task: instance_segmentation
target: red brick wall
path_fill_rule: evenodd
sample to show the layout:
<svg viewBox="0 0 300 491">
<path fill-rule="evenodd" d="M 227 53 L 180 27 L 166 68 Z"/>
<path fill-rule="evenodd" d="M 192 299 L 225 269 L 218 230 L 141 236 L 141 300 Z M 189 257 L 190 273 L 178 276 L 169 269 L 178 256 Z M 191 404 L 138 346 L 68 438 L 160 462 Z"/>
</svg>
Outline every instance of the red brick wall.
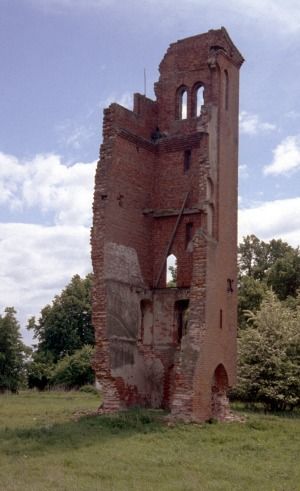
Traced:
<svg viewBox="0 0 300 491">
<path fill-rule="evenodd" d="M 227 291 L 227 278 L 236 286 L 237 159 L 238 111 L 238 72 L 243 59 L 222 28 L 171 44 L 160 66 L 160 79 L 155 85 L 156 102 L 135 93 L 133 112 L 113 103 L 104 113 L 103 140 L 95 183 L 93 228 L 91 238 L 95 283 L 93 295 L 93 319 L 96 335 L 95 373 L 103 386 L 103 410 L 109 412 L 137 404 L 148 406 L 169 408 L 175 417 L 202 420 L 213 416 L 226 417 L 226 388 L 217 386 L 216 373 L 225 373 L 229 384 L 234 383 L 236 348 L 236 287 L 232 293 Z M 189 299 L 188 328 L 178 343 L 178 323 L 175 302 Z M 166 288 L 166 255 L 176 255 L 178 268 L 176 289 Z M 204 104 L 199 117 L 195 117 L 196 91 L 200 83 L 204 88 Z M 179 100 L 183 86 L 187 93 L 187 119 L 179 120 Z M 191 151 L 190 168 L 184 169 L 185 151 Z M 192 239 L 187 245 L 187 224 L 192 224 Z M 178 215 L 188 192 L 188 196 L 180 221 Z M 161 137 L 155 140 L 152 134 L 158 129 Z M 219 320 L 222 310 L 222 328 Z"/>
</svg>

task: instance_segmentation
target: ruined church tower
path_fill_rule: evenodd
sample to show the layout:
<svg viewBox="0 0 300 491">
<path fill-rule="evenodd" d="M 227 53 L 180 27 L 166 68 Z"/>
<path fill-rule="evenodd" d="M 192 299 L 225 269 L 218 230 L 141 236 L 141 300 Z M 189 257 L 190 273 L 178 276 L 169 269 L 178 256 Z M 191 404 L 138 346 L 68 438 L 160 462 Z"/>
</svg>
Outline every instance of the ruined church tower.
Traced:
<svg viewBox="0 0 300 491">
<path fill-rule="evenodd" d="M 156 101 L 135 93 L 133 112 L 115 103 L 104 110 L 103 139 L 95 181 L 93 226 L 91 239 L 93 268 L 95 277 L 93 295 L 93 320 L 96 338 L 95 372 L 103 392 L 102 411 L 110 412 L 137 406 L 168 409 L 175 418 L 200 421 L 213 417 L 224 419 L 227 412 L 227 389 L 235 383 L 236 363 L 237 256 L 237 197 L 239 69 L 244 60 L 225 29 L 221 28 L 178 41 L 170 45 L 159 67 L 160 77 L 155 86 Z M 176 285 L 169 287 L 166 279 L 167 259 L 172 253 L 177 259 Z"/>
</svg>

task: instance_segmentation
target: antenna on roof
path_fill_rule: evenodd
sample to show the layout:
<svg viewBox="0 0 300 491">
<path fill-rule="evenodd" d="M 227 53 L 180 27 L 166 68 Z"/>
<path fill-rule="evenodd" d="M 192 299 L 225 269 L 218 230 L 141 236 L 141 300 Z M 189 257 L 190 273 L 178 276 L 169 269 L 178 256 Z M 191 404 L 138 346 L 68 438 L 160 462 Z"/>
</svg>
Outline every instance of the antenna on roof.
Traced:
<svg viewBox="0 0 300 491">
<path fill-rule="evenodd" d="M 146 68 L 144 68 L 144 94 L 146 97 Z"/>
</svg>

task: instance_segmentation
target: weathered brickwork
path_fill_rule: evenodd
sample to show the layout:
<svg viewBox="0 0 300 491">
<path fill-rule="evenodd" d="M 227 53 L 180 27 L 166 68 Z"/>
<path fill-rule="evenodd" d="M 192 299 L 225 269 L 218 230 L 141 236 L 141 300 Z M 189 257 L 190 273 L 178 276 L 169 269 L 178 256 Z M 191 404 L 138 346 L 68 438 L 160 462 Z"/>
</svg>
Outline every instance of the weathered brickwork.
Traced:
<svg viewBox="0 0 300 491">
<path fill-rule="evenodd" d="M 103 138 L 95 181 L 93 226 L 91 237 L 93 266 L 95 277 L 93 296 L 93 320 L 96 336 L 95 372 L 103 391 L 102 412 L 110 412 L 137 406 L 169 409 L 173 418 L 200 421 L 213 417 L 225 419 L 228 413 L 227 389 L 235 383 L 236 351 L 236 264 L 238 113 L 239 69 L 243 60 L 224 28 L 172 43 L 160 65 L 160 79 L 155 85 L 156 101 L 135 93 L 133 112 L 115 103 L 104 111 Z M 177 257 L 177 274 L 176 287 L 166 287 L 166 262 L 170 253 Z"/>
</svg>

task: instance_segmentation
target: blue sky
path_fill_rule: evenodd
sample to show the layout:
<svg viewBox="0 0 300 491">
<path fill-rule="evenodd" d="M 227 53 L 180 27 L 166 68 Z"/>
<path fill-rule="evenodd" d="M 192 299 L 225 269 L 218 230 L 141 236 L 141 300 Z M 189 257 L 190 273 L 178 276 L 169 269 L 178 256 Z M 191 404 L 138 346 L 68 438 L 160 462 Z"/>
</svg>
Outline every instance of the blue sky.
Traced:
<svg viewBox="0 0 300 491">
<path fill-rule="evenodd" d="M 30 335 L 25 328 L 27 316 L 35 315 L 64 287 L 75 272 L 84 275 L 91 270 L 89 238 L 94 173 L 101 140 L 103 108 L 114 100 L 131 108 L 133 92 L 143 92 L 143 70 L 147 72 L 147 96 L 153 97 L 153 83 L 158 79 L 158 66 L 170 42 L 224 25 L 246 60 L 241 69 L 240 104 L 240 134 L 239 235 L 254 233 L 261 239 L 282 238 L 294 246 L 300 245 L 300 1 L 294 0 L 130 0 L 0 0 L 0 236 L 0 309 L 13 304 L 17 309 L 25 340 L 30 343 Z"/>
</svg>

